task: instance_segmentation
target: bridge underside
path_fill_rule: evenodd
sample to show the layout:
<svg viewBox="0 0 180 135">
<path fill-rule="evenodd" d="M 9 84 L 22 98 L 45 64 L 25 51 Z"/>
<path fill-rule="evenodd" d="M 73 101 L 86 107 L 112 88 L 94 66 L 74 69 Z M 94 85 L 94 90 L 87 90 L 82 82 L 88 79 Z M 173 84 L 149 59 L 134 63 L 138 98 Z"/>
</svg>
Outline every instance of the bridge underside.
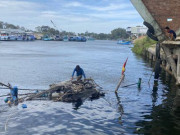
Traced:
<svg viewBox="0 0 180 135">
<path fill-rule="evenodd" d="M 180 33 L 180 1 L 178 0 L 131 0 L 132 3 L 143 19 L 154 27 L 155 32 L 155 36 L 157 36 L 159 40 L 161 40 L 165 39 L 165 36 L 164 29 L 167 25 L 168 26 L 172 29 L 176 31 L 177 35 L 179 35 Z"/>
<path fill-rule="evenodd" d="M 164 28 L 167 26 L 176 31 L 177 35 L 180 35 L 180 1 L 178 0 L 131 0 L 132 3 L 136 9 L 145 21 L 149 23 L 154 29 L 154 33 L 153 35 L 158 38 L 159 42 L 161 42 L 161 46 L 164 51 L 166 58 L 167 64 L 168 62 L 169 67 L 172 71 L 173 74 L 177 81 L 177 85 L 178 83 L 180 86 L 180 41 L 163 41 L 166 40 L 166 35 L 164 31 Z M 175 60 L 172 55 L 176 55 L 177 56 Z"/>
</svg>

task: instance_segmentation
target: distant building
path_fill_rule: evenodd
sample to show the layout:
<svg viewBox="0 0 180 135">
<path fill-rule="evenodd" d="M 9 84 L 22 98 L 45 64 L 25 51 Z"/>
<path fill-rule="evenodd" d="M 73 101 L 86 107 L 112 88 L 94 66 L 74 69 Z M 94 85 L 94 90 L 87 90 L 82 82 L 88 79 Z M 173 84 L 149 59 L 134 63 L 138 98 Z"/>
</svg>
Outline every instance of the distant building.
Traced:
<svg viewBox="0 0 180 135">
<path fill-rule="evenodd" d="M 20 34 L 25 33 L 25 30 L 19 29 L 0 29 L 0 33 L 3 34 L 3 33 L 12 34 Z"/>
<path fill-rule="evenodd" d="M 127 33 L 131 34 L 131 27 L 127 27 L 126 30 Z"/>
<path fill-rule="evenodd" d="M 144 35 L 146 35 L 146 33 L 148 29 L 149 28 L 141 26 L 138 26 L 134 27 L 128 27 L 126 28 L 126 32 L 130 34 L 131 36 L 135 36 L 138 37 Z"/>
</svg>

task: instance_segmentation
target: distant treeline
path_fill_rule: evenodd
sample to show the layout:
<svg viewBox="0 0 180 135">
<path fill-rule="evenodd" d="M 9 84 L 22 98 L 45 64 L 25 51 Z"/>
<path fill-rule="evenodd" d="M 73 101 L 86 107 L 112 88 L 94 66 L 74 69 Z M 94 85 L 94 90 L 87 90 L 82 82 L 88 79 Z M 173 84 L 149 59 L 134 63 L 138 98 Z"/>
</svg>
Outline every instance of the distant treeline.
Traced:
<svg viewBox="0 0 180 135">
<path fill-rule="evenodd" d="M 125 29 L 121 28 L 119 28 L 112 30 L 110 34 L 101 33 L 97 34 L 98 33 L 90 32 L 86 31 L 85 33 L 79 33 L 77 34 L 73 32 L 60 31 L 55 29 L 48 26 L 38 26 L 37 28 L 39 29 L 35 30 L 44 34 L 51 35 L 55 35 L 59 34 L 63 36 L 67 35 L 70 36 L 77 36 L 75 35 L 90 37 L 101 40 L 111 40 L 124 39 L 128 39 L 130 35 L 127 33 Z"/>
<path fill-rule="evenodd" d="M 8 24 L 10 23 L 0 21 L 0 29 L 20 29 L 25 30 L 25 28 L 23 27 L 21 27 L 17 25 L 17 26 L 12 24 Z M 28 29 L 28 31 L 29 31 L 29 30 Z"/>
<path fill-rule="evenodd" d="M 79 33 L 77 34 L 73 32 L 61 31 L 58 30 L 54 28 L 52 28 L 48 26 L 40 26 L 36 27 L 36 32 L 39 32 L 45 35 L 57 35 L 66 36 L 66 35 L 70 36 L 74 36 L 78 35 L 90 37 L 101 40 L 111 40 L 124 39 L 128 39 L 130 35 L 127 33 L 125 29 L 121 28 L 117 28 L 113 30 L 112 30 L 110 34 L 101 33 L 97 34 L 98 33 L 90 32 L 86 31 L 85 33 Z M 21 29 L 27 31 L 33 31 L 31 30 L 26 29 L 23 27 L 21 27 L 17 25 L 17 26 L 12 24 L 6 23 L 0 21 L 0 29 L 4 29 L 2 28 L 9 29 Z"/>
<path fill-rule="evenodd" d="M 110 34 L 100 33 L 101 34 L 93 33 L 86 32 L 84 33 L 80 33 L 80 35 L 86 36 L 90 36 L 96 39 L 105 40 L 111 40 L 124 39 L 128 39 L 130 35 L 127 33 L 125 29 L 121 28 L 117 28 L 117 29 L 112 30 Z"/>
</svg>

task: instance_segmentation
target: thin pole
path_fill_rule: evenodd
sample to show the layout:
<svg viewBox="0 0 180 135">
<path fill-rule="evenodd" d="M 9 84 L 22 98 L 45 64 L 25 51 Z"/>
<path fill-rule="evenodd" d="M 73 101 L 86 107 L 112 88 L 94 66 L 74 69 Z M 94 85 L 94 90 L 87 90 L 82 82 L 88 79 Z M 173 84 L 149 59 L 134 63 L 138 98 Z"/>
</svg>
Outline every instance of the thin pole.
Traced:
<svg viewBox="0 0 180 135">
<path fill-rule="evenodd" d="M 122 74 L 118 84 L 115 90 L 116 94 L 118 90 L 125 76 L 126 75 Z"/>
<path fill-rule="evenodd" d="M 124 72 L 125 74 L 125 67 L 128 60 L 128 56 L 127 58 L 123 65 L 122 70 L 121 76 L 118 84 L 115 90 L 116 94 L 125 76 Z"/>
</svg>

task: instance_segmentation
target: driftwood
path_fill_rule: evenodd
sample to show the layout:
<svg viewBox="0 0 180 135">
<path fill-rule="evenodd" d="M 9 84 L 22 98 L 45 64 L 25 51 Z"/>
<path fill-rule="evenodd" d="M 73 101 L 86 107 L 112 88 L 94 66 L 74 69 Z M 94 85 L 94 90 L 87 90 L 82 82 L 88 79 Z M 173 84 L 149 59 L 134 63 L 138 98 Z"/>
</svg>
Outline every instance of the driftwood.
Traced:
<svg viewBox="0 0 180 135">
<path fill-rule="evenodd" d="M 70 102 L 75 102 L 79 100 L 84 100 L 88 98 L 93 99 L 99 98 L 100 96 L 104 96 L 104 93 L 100 92 L 100 91 L 102 88 L 95 83 L 93 79 L 85 79 L 84 81 L 80 80 L 81 81 L 67 81 L 61 82 L 57 84 L 52 84 L 48 90 L 46 90 L 36 93 L 32 95 L 26 96 L 28 97 L 23 98 L 23 100 L 32 100 L 37 99 L 42 97 L 46 97 L 51 100 L 57 101 Z"/>
</svg>

